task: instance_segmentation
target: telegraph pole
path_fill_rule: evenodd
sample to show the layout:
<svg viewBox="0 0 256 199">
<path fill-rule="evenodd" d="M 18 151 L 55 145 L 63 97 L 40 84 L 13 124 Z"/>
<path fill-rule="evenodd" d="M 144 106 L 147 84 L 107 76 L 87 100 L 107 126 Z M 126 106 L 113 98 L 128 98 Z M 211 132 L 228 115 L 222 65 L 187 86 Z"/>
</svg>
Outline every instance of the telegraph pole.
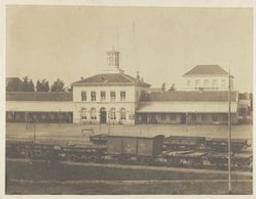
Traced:
<svg viewBox="0 0 256 199">
<path fill-rule="evenodd" d="M 229 67 L 228 76 L 228 193 L 231 194 L 232 192 L 231 175 L 231 93 L 230 76 L 230 69 Z"/>
</svg>

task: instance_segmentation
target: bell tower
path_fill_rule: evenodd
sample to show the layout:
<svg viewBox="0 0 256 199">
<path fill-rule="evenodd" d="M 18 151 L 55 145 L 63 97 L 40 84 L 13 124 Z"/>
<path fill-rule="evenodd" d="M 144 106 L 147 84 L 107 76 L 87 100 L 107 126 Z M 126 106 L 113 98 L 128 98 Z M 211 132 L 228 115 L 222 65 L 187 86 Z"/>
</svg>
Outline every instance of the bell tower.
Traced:
<svg viewBox="0 0 256 199">
<path fill-rule="evenodd" d="M 107 60 L 108 66 L 113 67 L 119 68 L 119 56 L 120 52 L 115 50 L 110 50 L 112 51 L 108 51 L 107 54 Z"/>
<path fill-rule="evenodd" d="M 120 52 L 116 50 L 114 48 L 111 50 L 106 52 L 107 56 L 107 68 L 106 66 L 104 72 L 109 73 L 122 73 L 124 72 L 121 68 L 120 70 L 119 63 L 120 60 L 119 59 Z"/>
</svg>

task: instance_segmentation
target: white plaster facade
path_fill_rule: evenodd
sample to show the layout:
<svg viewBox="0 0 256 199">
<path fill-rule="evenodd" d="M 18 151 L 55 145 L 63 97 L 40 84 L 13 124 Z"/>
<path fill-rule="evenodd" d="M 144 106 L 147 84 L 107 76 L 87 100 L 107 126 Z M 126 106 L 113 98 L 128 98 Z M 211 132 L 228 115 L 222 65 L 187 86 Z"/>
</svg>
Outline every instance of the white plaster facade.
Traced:
<svg viewBox="0 0 256 199">
<path fill-rule="evenodd" d="M 184 76 L 184 83 L 183 88 L 185 88 L 185 90 L 197 90 L 201 89 L 206 90 L 210 90 L 223 91 L 228 90 L 228 75 L 205 75 L 199 75 L 195 76 Z M 231 89 L 232 91 L 234 86 L 233 82 L 233 78 L 230 78 L 230 83 Z"/>
<path fill-rule="evenodd" d="M 140 90 L 136 86 L 130 85 L 132 86 L 119 86 L 75 86 L 73 89 L 73 96 L 74 108 L 73 117 L 74 123 L 100 123 L 101 111 L 102 107 L 106 110 L 106 123 L 135 124 L 135 110 L 137 102 L 136 95 L 136 90 Z M 94 102 L 91 98 L 91 92 L 96 92 L 96 99 Z M 82 92 L 86 92 L 87 98 L 86 100 L 82 100 Z M 110 92 L 115 92 L 115 100 L 110 97 Z M 94 108 L 96 111 L 96 118 L 92 116 L 92 111 Z M 105 92 L 106 97 L 102 100 L 101 93 L 102 91 Z M 121 99 L 121 92 L 125 92 L 125 98 Z M 114 110 L 115 117 L 111 117 L 111 109 Z M 125 117 L 121 117 L 121 112 L 125 110 Z"/>
<path fill-rule="evenodd" d="M 221 67 L 218 65 L 197 65 L 189 71 L 183 75 L 184 81 L 183 86 L 182 86 L 184 89 L 189 91 L 194 90 L 223 91 L 227 91 L 229 88 L 229 84 L 230 82 L 230 87 L 232 91 L 234 89 L 233 76 L 232 76 Z"/>
</svg>

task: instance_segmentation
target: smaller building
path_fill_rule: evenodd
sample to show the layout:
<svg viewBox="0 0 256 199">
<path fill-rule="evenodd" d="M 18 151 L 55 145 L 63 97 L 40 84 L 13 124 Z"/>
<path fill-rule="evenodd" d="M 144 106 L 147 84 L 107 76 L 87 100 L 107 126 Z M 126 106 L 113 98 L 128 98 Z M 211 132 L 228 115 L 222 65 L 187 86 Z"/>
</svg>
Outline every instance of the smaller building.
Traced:
<svg viewBox="0 0 256 199">
<path fill-rule="evenodd" d="M 198 90 L 217 91 L 221 91 L 228 90 L 229 82 L 229 74 L 222 68 L 218 65 L 197 65 L 189 71 L 184 74 L 183 77 L 185 81 L 184 88 L 185 90 L 189 91 Z M 230 76 L 230 85 L 232 91 L 234 86 L 233 81 L 233 76 Z"/>
</svg>

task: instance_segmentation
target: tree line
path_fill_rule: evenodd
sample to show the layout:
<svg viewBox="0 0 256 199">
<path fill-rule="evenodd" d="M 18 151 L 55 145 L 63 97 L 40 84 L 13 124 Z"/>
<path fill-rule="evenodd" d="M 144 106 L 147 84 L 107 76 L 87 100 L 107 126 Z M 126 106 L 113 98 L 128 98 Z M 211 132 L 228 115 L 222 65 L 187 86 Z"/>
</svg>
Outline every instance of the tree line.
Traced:
<svg viewBox="0 0 256 199">
<path fill-rule="evenodd" d="M 19 78 L 9 78 L 7 81 L 6 87 L 6 91 L 12 91 L 31 92 L 64 92 L 65 90 L 65 86 L 63 81 L 59 79 L 55 80 L 51 86 L 50 86 L 48 81 L 46 79 L 40 80 L 42 81 L 38 80 L 37 81 L 35 86 L 34 83 L 32 79 L 30 79 L 26 76 L 21 79 Z M 71 91 L 71 89 L 68 90 Z"/>
</svg>

